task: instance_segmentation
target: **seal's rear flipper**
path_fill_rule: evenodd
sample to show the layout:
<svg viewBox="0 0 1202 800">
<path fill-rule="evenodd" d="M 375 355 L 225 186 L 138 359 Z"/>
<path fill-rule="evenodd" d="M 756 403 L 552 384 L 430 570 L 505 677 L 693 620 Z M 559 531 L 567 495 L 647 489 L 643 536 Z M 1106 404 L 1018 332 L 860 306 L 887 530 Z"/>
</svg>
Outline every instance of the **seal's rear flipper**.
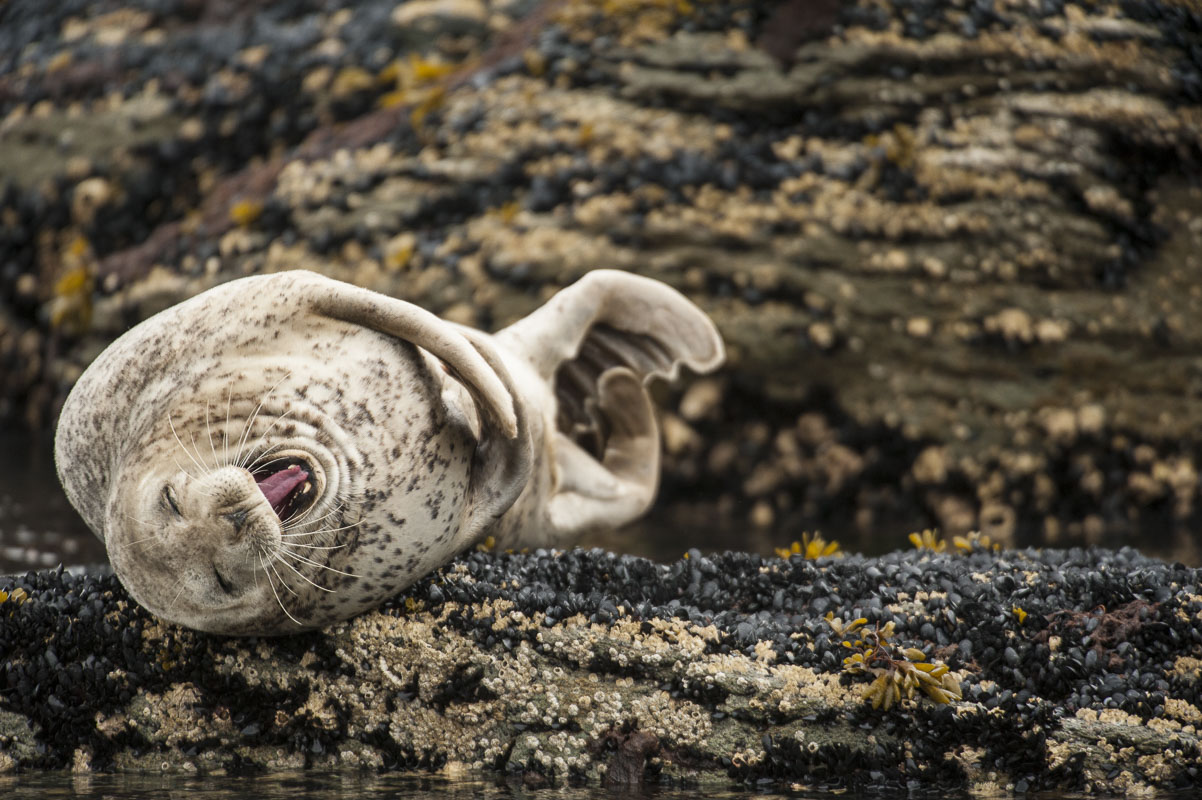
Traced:
<svg viewBox="0 0 1202 800">
<path fill-rule="evenodd" d="M 568 536 L 592 529 L 622 525 L 645 511 L 654 497 L 659 476 L 660 436 L 646 387 L 654 375 L 675 380 L 682 364 L 699 373 L 713 371 L 724 359 L 723 343 L 710 319 L 686 298 L 660 282 L 619 271 L 596 270 L 562 291 L 532 314 L 496 335 L 506 349 L 523 357 L 552 389 L 556 403 L 551 495 L 546 509 L 555 532 Z"/>
</svg>

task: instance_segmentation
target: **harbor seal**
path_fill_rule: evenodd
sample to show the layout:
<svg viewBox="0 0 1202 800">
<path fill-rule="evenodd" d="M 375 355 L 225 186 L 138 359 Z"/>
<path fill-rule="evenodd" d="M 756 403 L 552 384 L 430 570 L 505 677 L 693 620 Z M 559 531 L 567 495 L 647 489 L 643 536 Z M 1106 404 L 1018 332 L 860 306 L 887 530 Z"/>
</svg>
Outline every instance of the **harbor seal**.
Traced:
<svg viewBox="0 0 1202 800">
<path fill-rule="evenodd" d="M 526 318 L 492 335 L 447 322 L 410 303 L 301 270 L 228 281 L 152 317 L 123 334 L 86 369 L 64 403 L 56 433 L 55 462 L 68 498 L 106 547 L 113 569 L 134 599 L 160 618 L 205 631 L 227 634 L 284 634 L 331 624 L 372 608 L 488 535 L 501 547 L 564 545 L 584 531 L 621 525 L 645 511 L 657 491 L 660 445 L 658 428 L 646 384 L 654 375 L 674 379 L 682 365 L 706 373 L 723 362 L 723 343 L 711 321 L 683 296 L 660 282 L 622 272 L 597 269 L 562 291 Z"/>
</svg>

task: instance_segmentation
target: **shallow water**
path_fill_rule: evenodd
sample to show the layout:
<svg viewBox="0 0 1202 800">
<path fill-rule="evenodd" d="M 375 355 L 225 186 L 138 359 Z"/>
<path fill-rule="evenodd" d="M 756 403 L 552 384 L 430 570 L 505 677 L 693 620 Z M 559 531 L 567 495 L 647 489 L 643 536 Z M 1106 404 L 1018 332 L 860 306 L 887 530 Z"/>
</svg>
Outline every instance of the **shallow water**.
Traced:
<svg viewBox="0 0 1202 800">
<path fill-rule="evenodd" d="M 561 800 L 583 800 L 587 798 L 681 800 L 700 796 L 696 790 L 608 790 L 597 788 L 527 788 L 517 779 L 512 781 L 406 775 L 380 775 L 353 772 L 349 773 L 297 773 L 236 777 L 155 776 L 127 775 L 74 775 L 67 772 L 0 778 L 0 790 L 9 796 L 35 796 L 43 800 L 59 798 L 140 800 L 144 798 L 186 797 L 190 800 L 220 800 L 249 797 L 264 800 L 326 800 L 388 798 L 402 799 L 435 797 L 444 800 L 475 798 L 482 800 L 510 800 L 543 798 Z M 706 798 L 820 797 L 824 795 L 751 793 L 732 791 L 705 791 Z"/>
<path fill-rule="evenodd" d="M 49 434 L 34 435 L 24 431 L 0 429 L 0 536 L 0 575 L 54 567 L 61 564 L 68 568 L 94 567 L 108 564 L 104 548 L 67 501 L 58 482 L 53 457 L 53 443 Z M 618 552 L 670 562 L 692 547 L 707 553 L 734 550 L 770 555 L 775 549 L 800 536 L 803 531 L 774 532 L 737 520 L 716 520 L 713 514 L 701 508 L 687 520 L 679 518 L 681 506 L 652 510 L 647 516 L 620 530 L 592 535 L 577 543 L 583 547 L 598 546 Z M 1202 565 L 1202 533 L 1182 526 L 1115 533 L 1101 544 L 1114 547 L 1131 544 L 1150 556 L 1192 565 Z M 922 519 L 893 519 L 870 531 L 825 526 L 821 529 L 827 540 L 838 540 L 844 551 L 875 555 L 910 546 L 906 535 L 927 525 Z M 1018 545 L 1039 544 L 1025 541 Z"/>
<path fill-rule="evenodd" d="M 687 800 L 702 797 L 718 800 L 772 800 L 776 798 L 863 800 L 885 796 L 797 791 L 777 792 L 731 787 L 727 789 L 607 789 L 596 787 L 529 788 L 518 779 L 470 777 L 453 778 L 432 775 L 314 772 L 243 776 L 177 776 L 50 773 L 0 777 L 0 793 L 8 797 L 35 797 L 39 800 L 86 800 L 184 798 L 191 800 L 228 800 L 254 797 L 258 800 L 370 800 L 377 798 L 404 800 L 415 798 L 506 800 Z M 1075 800 L 1080 794 L 1037 794 L 1043 800 Z M 974 800 L 995 800 L 993 795 L 974 795 Z M 914 797 L 934 797 L 933 793 L 919 793 Z M 1095 794 L 1091 800 L 1106 800 Z"/>
<path fill-rule="evenodd" d="M 22 432 L 0 430 L 0 519 L 0 574 L 18 573 L 33 569 L 53 568 L 62 562 L 66 567 L 106 563 L 103 547 L 68 502 L 60 487 L 54 467 L 52 441 L 49 435 L 37 436 Z"/>
<path fill-rule="evenodd" d="M 56 772 L 36 775 L 11 776 L 0 780 L 0 791 L 11 797 L 35 796 L 43 800 L 59 798 L 140 800 L 144 798 L 186 797 L 190 800 L 213 800 L 231 798 L 255 798 L 263 800 L 325 800 L 387 798 L 399 799 L 436 797 L 441 799 L 474 798 L 497 800 L 512 798 L 559 798 L 566 800 L 600 797 L 625 798 L 659 798 L 666 800 L 698 796 L 694 793 L 678 791 L 634 792 L 611 792 L 575 788 L 534 790 L 526 788 L 519 782 L 509 783 L 476 779 L 454 779 L 437 776 L 379 775 L 358 772 L 338 773 L 313 772 L 231 777 L 112 775 L 79 775 Z M 706 797 L 736 796 L 732 793 L 706 793 Z"/>
</svg>

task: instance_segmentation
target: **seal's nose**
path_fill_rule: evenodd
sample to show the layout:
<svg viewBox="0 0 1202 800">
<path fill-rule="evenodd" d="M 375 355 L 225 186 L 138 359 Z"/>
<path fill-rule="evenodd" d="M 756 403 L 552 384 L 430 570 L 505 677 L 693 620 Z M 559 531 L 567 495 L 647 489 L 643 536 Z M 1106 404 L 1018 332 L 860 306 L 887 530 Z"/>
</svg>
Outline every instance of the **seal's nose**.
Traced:
<svg viewBox="0 0 1202 800">
<path fill-rule="evenodd" d="M 224 515 L 225 518 L 230 521 L 234 528 L 236 533 L 240 533 L 246 521 L 248 515 L 248 511 L 244 509 Z"/>
</svg>

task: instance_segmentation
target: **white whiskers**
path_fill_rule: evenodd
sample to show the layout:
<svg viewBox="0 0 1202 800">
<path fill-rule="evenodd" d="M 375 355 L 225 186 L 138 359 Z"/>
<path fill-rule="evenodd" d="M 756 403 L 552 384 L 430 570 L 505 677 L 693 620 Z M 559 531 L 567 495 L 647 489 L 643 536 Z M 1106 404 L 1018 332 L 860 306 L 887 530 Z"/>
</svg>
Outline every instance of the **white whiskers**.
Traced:
<svg viewBox="0 0 1202 800">
<path fill-rule="evenodd" d="M 241 464 L 241 455 L 252 432 L 254 423 L 263 407 L 264 403 L 267 399 L 283 381 L 293 374 L 290 370 L 278 380 L 264 393 L 252 414 L 244 425 L 242 434 L 239 439 L 238 446 L 234 462 L 236 464 Z"/>
<path fill-rule="evenodd" d="M 271 454 L 284 445 L 281 443 L 277 443 L 263 450 L 256 458 L 243 468 L 252 473 L 256 472 L 270 464 L 285 460 L 285 458 L 278 458 L 262 461 L 262 459 Z"/>
<path fill-rule="evenodd" d="M 282 564 L 290 569 L 299 577 L 314 587 L 320 590 L 331 594 L 336 593 L 335 590 L 322 586 L 313 581 L 298 570 L 291 564 L 286 561 L 280 560 Z"/>
<path fill-rule="evenodd" d="M 120 548 L 123 554 L 128 553 L 136 553 L 139 549 L 148 552 L 163 548 L 164 542 L 157 534 L 154 534 L 131 541 L 121 543 Z M 148 542 L 151 543 L 143 548 L 137 547 Z"/>
<path fill-rule="evenodd" d="M 251 447 L 249 452 L 253 453 L 258 446 L 272 429 L 290 414 L 293 409 L 289 408 L 283 413 L 277 416 L 275 420 L 266 428 Z M 267 454 L 273 447 L 262 453 L 254 460 L 257 460 Z M 245 466 L 246 469 L 253 472 L 253 469 L 249 466 Z"/>
<path fill-rule="evenodd" d="M 281 528 L 282 532 L 286 534 L 294 530 L 304 524 L 316 524 L 338 513 L 343 509 L 343 505 L 339 503 L 331 510 L 322 516 L 305 523 L 305 519 L 319 504 L 315 502 L 303 512 L 295 518 L 291 518 L 284 523 Z M 315 531 L 312 533 L 324 532 L 326 531 Z"/>
<path fill-rule="evenodd" d="M 202 479 L 194 475 L 182 466 L 177 458 L 176 459 L 173 453 L 172 458 L 178 469 L 190 478 L 194 484 L 198 484 Z M 214 497 L 211 493 L 205 490 L 200 489 L 194 485 L 193 488 L 209 497 Z"/>
<path fill-rule="evenodd" d="M 284 587 L 294 595 L 296 594 L 287 584 L 275 569 L 273 565 L 266 561 L 264 556 L 260 554 L 260 562 L 263 567 L 264 574 L 267 575 L 269 584 L 274 595 L 278 605 L 287 617 L 300 627 L 304 625 L 290 613 L 282 601 L 269 574 L 267 574 L 267 569 L 270 568 L 272 573 L 275 573 L 276 577 Z"/>
<path fill-rule="evenodd" d="M 305 536 L 315 536 L 319 534 L 331 533 L 349 529 L 358 526 L 361 522 L 357 522 L 339 527 L 325 528 L 307 532 L 306 531 L 296 532 L 289 532 L 281 534 L 281 539 L 294 538 Z"/>
<path fill-rule="evenodd" d="M 323 545 L 317 545 L 303 544 L 295 542 L 291 542 L 287 545 L 291 548 L 301 548 L 319 550 L 334 550 L 341 549 L 349 545 L 347 543 L 327 546 Z"/>
<path fill-rule="evenodd" d="M 232 397 L 232 382 L 227 388 L 227 402 L 225 416 L 225 423 L 222 431 L 223 453 L 223 463 L 227 464 L 230 463 L 229 458 L 229 420 Z"/>
<path fill-rule="evenodd" d="M 296 559 L 301 562 L 341 575 L 352 578 L 357 577 L 352 573 L 345 572 L 313 560 L 292 551 L 285 545 L 281 544 L 278 549 L 280 553 L 286 554 L 288 557 Z M 280 560 L 287 565 L 287 561 Z"/>
<path fill-rule="evenodd" d="M 173 424 L 173 412 L 169 411 L 168 416 L 169 426 L 173 435 L 180 447 L 193 462 L 200 471 L 203 474 L 209 471 L 207 467 L 202 464 L 187 448 L 181 439 Z M 193 444 L 195 440 L 193 436 Z"/>
<path fill-rule="evenodd" d="M 175 604 L 187 587 L 187 581 L 182 581 L 179 589 L 172 600 L 163 616 L 169 618 L 170 618 L 171 612 Z"/>
</svg>

